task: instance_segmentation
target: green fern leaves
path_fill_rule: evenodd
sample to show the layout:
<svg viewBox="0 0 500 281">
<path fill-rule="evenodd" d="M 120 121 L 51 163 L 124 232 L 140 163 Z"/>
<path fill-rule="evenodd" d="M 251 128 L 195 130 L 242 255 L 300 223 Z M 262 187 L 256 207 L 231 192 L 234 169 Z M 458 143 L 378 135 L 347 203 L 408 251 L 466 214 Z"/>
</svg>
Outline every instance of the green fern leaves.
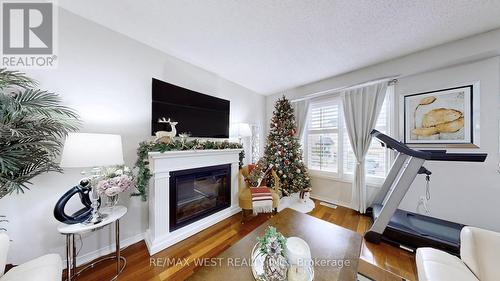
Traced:
<svg viewBox="0 0 500 281">
<path fill-rule="evenodd" d="M 61 168 L 55 161 L 61 150 L 66 135 L 70 132 L 77 131 L 80 125 L 79 116 L 71 109 L 62 105 L 60 97 L 56 94 L 36 89 L 37 83 L 22 73 L 15 71 L 9 71 L 0 68 L 0 198 L 13 192 L 24 192 L 32 178 L 42 173 L 52 171 L 61 172 Z"/>
</svg>

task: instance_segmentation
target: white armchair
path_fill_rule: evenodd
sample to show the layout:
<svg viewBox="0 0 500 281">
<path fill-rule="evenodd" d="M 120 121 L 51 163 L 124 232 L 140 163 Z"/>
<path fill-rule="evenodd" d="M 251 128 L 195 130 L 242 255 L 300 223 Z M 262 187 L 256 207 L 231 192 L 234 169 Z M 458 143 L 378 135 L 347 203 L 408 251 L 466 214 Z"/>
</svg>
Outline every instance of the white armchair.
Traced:
<svg viewBox="0 0 500 281">
<path fill-rule="evenodd" d="M 461 258 L 449 254 L 442 251 L 431 248 L 421 248 L 417 249 L 416 258 L 418 277 L 420 281 L 444 281 L 448 280 L 453 281 L 499 281 L 500 271 L 499 263 L 500 259 L 500 233 L 495 232 L 473 227 L 464 227 L 461 232 Z"/>
<path fill-rule="evenodd" d="M 62 277 L 62 261 L 59 255 L 55 254 L 51 254 L 39 257 L 13 268 L 4 274 L 9 245 L 9 237 L 4 233 L 0 233 L 0 281 L 60 281 Z"/>
</svg>

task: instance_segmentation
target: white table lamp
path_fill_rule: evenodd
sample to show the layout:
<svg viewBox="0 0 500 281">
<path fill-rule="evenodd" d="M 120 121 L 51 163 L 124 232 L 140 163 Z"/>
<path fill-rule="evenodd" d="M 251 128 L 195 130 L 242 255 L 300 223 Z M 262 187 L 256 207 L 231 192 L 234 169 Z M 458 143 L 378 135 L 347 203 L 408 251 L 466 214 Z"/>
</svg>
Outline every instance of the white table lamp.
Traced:
<svg viewBox="0 0 500 281">
<path fill-rule="evenodd" d="M 84 168 L 116 165 L 120 165 L 124 164 L 123 157 L 121 135 L 105 134 L 79 133 L 69 133 L 66 139 L 62 155 L 61 163 L 61 167 L 70 168 Z"/>
<path fill-rule="evenodd" d="M 246 123 L 238 123 L 237 126 L 237 135 L 240 137 L 248 137 L 252 136 L 250 125 Z"/>
<path fill-rule="evenodd" d="M 120 165 L 124 164 L 123 157 L 121 135 L 105 134 L 79 133 L 69 133 L 66 139 L 61 160 L 61 167 L 66 168 L 93 168 L 93 176 L 96 176 L 100 171 L 99 167 L 116 165 Z M 91 186 L 91 194 L 90 198 L 92 203 L 92 214 L 85 223 L 90 224 L 95 224 L 101 222 L 103 217 L 98 210 L 99 206 L 98 202 L 99 196 L 95 186 Z M 87 181 L 86 185 L 90 184 Z"/>
<path fill-rule="evenodd" d="M 232 126 L 232 134 L 237 137 L 238 137 L 239 142 L 241 143 L 241 139 L 245 137 L 249 137 L 253 135 L 252 134 L 250 126 L 248 123 L 237 123 Z"/>
</svg>

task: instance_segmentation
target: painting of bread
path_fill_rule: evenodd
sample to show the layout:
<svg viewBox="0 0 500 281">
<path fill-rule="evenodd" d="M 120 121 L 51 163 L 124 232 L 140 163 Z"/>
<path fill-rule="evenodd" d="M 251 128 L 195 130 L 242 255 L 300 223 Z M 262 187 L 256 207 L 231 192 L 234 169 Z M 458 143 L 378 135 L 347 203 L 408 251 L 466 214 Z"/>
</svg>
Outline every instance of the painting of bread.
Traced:
<svg viewBox="0 0 500 281">
<path fill-rule="evenodd" d="M 425 114 L 424 115 L 422 119 L 422 127 L 426 128 L 453 121 L 463 117 L 463 116 L 462 112 L 454 109 L 442 108 L 438 108 L 430 111 Z"/>
<path fill-rule="evenodd" d="M 472 97 L 474 85 L 467 85 L 462 87 L 447 88 L 445 89 L 405 95 L 403 100 L 404 110 L 404 142 L 409 144 L 438 145 L 472 144 L 475 127 L 474 123 L 476 119 L 473 118 L 474 106 Z"/>
<path fill-rule="evenodd" d="M 412 130 L 413 134 L 420 136 L 431 136 L 437 134 L 438 132 L 436 127 L 430 127 L 428 128 L 417 128 Z"/>
<path fill-rule="evenodd" d="M 440 124 L 439 124 L 435 126 L 436 130 L 440 133 L 452 133 L 456 132 L 462 128 L 464 127 L 464 118 L 462 117 L 456 120 Z"/>
<path fill-rule="evenodd" d="M 422 122 L 422 127 L 411 130 L 415 135 L 422 136 L 430 136 L 441 133 L 452 133 L 457 131 L 464 127 L 464 120 L 462 112 L 454 109 L 441 108 L 430 110 L 430 111 L 423 115 Z"/>
</svg>

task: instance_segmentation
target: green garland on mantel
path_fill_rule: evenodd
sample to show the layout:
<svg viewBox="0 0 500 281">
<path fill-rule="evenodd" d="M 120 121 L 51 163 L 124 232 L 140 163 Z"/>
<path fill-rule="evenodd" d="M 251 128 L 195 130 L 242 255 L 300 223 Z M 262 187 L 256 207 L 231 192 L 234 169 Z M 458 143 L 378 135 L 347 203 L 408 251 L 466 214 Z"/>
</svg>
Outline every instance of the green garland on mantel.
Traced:
<svg viewBox="0 0 500 281">
<path fill-rule="evenodd" d="M 149 168 L 148 153 L 153 152 L 179 151 L 192 150 L 228 149 L 242 149 L 242 145 L 238 143 L 225 141 L 201 141 L 197 139 L 191 140 L 184 140 L 176 138 L 168 143 L 146 141 L 140 143 L 137 152 L 138 158 L 135 167 L 137 170 L 136 182 L 137 180 L 137 192 L 133 193 L 132 196 L 141 196 L 143 201 L 147 201 L 147 190 L 149 186 L 149 181 L 152 176 Z M 243 150 L 239 153 L 239 163 L 240 169 L 243 164 L 243 159 L 245 155 Z"/>
</svg>

